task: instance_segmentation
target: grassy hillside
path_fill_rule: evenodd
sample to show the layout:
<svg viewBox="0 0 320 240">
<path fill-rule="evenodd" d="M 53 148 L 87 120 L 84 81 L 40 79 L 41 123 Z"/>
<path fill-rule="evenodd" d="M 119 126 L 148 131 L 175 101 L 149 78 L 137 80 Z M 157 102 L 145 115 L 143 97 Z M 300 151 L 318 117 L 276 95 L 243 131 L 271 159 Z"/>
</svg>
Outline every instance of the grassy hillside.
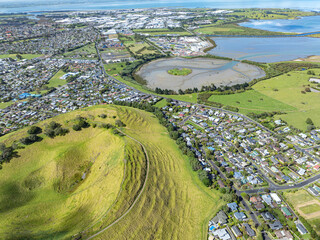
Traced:
<svg viewBox="0 0 320 240">
<path fill-rule="evenodd" d="M 41 141 L 18 151 L 20 156 L 3 165 L 0 182 L 0 239 L 67 239 L 74 235 L 88 237 L 112 223 L 127 211 L 141 191 L 141 196 L 127 215 L 114 225 L 96 237 L 96 239 L 181 239 L 206 239 L 207 222 L 223 202 L 219 200 L 220 194 L 205 187 L 191 169 L 188 161 L 169 137 L 165 128 L 161 126 L 153 115 L 137 109 L 114 106 L 97 106 L 56 117 L 54 121 L 59 122 L 71 130 L 66 136 L 59 136 L 53 139 L 46 137 Z M 107 129 L 98 127 L 102 123 L 114 123 L 118 118 L 128 126 L 122 129 L 127 134 L 142 143 L 145 147 L 150 160 L 149 177 L 146 178 L 146 159 L 140 144 L 128 137 L 119 137 Z M 86 117 L 90 123 L 97 123 L 96 128 L 90 127 L 77 132 L 72 130 L 73 120 L 78 115 Z M 0 142 L 9 144 L 25 135 L 27 128 L 18 132 L 0 138 Z M 87 174 L 85 179 L 78 181 L 85 171 Z M 103 113 L 108 116 L 104 119 L 97 116 Z M 38 124 L 41 128 L 51 120 Z M 146 179 L 146 184 L 142 192 L 142 185 Z"/>
<path fill-rule="evenodd" d="M 4 164 L 1 171 L 0 188 L 0 222 L 1 226 L 0 233 L 0 239 L 47 239 L 51 238 L 60 239 L 66 239 L 77 233 L 102 216 L 116 199 L 123 177 L 123 173 L 125 150 L 125 141 L 104 129 L 98 128 L 88 128 L 78 132 L 72 131 L 65 136 L 60 136 L 53 139 L 44 137 L 43 141 L 36 143 L 19 151 L 19 157 L 12 159 L 10 163 Z M 65 122 L 75 116 L 78 112 L 57 117 L 55 121 L 69 125 Z M 82 115 L 93 114 L 97 111 L 83 112 Z M 16 137 L 22 136 L 24 131 L 20 131 Z M 86 178 L 79 181 L 85 172 Z M 13 141 L 11 137 L 4 142 Z"/>
</svg>

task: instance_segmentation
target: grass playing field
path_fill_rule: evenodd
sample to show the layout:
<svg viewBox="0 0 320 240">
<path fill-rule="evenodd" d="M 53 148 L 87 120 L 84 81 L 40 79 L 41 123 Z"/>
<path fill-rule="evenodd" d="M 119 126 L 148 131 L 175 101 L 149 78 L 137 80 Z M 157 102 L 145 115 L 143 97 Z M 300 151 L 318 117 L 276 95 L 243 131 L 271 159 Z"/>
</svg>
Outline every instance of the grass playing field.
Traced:
<svg viewBox="0 0 320 240">
<path fill-rule="evenodd" d="M 12 101 L 8 102 L 0 103 L 0 109 L 3 109 L 13 104 L 13 102 Z"/>
<path fill-rule="evenodd" d="M 50 82 L 46 85 L 49 87 L 55 87 L 55 88 L 63 85 L 67 83 L 67 81 L 63 79 L 59 79 L 66 73 L 61 70 L 60 70 L 48 81 Z"/>
<path fill-rule="evenodd" d="M 54 120 L 70 128 L 70 134 L 52 139 L 44 137 L 43 141 L 19 150 L 20 157 L 12 159 L 10 163 L 3 165 L 0 182 L 0 238 L 5 239 L 65 239 L 82 232 L 83 237 L 87 237 L 111 223 L 129 209 L 146 178 L 146 160 L 140 145 L 128 137 L 118 137 L 109 130 L 91 127 L 78 132 L 71 130 L 72 119 L 80 115 L 96 123 L 114 123 L 117 118 L 121 120 L 128 126 L 122 129 L 127 134 L 142 143 L 145 147 L 150 160 L 149 176 L 146 180 L 146 186 L 136 204 L 123 219 L 95 238 L 97 239 L 181 239 L 206 239 L 207 221 L 223 203 L 219 198 L 221 193 L 205 187 L 198 178 L 196 173 L 192 171 L 187 158 L 182 155 L 173 140 L 169 138 L 167 131 L 152 114 L 136 109 L 114 106 L 96 106 L 88 109 L 81 110 L 58 116 Z M 27 129 L 0 138 L 8 144 L 24 136 Z M 87 168 L 86 179 L 75 184 L 74 177 L 80 177 Z M 107 115 L 106 120 L 96 116 L 103 113 Z M 37 124 L 43 127 L 44 123 Z"/>
<path fill-rule="evenodd" d="M 84 59 L 95 59 L 97 58 L 97 54 L 96 50 L 95 45 L 93 42 L 82 47 L 66 53 L 63 55 L 68 58 L 72 58 L 74 57 Z"/>
<path fill-rule="evenodd" d="M 31 59 L 42 56 L 43 55 L 35 54 L 20 54 L 22 57 L 22 59 Z M 4 54 L 0 55 L 1 60 L 3 58 L 8 58 L 17 59 L 17 54 Z"/>
</svg>

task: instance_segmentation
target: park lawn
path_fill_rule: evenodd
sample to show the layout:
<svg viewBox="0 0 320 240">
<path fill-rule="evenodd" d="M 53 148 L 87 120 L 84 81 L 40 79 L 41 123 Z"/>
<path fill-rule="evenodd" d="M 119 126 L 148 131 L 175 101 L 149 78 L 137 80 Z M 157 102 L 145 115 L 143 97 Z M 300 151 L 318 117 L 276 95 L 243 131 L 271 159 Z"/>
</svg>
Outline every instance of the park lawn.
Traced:
<svg viewBox="0 0 320 240">
<path fill-rule="evenodd" d="M 95 46 L 95 43 L 90 43 L 80 48 L 76 49 L 75 50 L 64 53 L 64 56 L 68 58 L 68 57 L 72 57 L 76 55 L 80 55 L 82 59 L 93 59 L 97 58 L 97 54 Z M 93 55 L 94 53 L 94 56 L 90 56 L 88 55 Z"/>
<path fill-rule="evenodd" d="M 253 90 L 249 90 L 242 93 L 233 94 L 227 95 L 213 95 L 207 100 L 217 102 L 227 105 L 239 108 L 241 110 L 243 109 L 251 112 L 260 111 L 264 112 L 267 111 L 292 111 L 296 109 L 289 105 L 274 99 L 257 91 Z"/>
<path fill-rule="evenodd" d="M 66 123 L 79 115 L 89 118 L 89 115 L 97 117 L 98 114 L 105 113 L 110 117 L 106 119 L 99 119 L 97 121 L 112 122 L 116 121 L 111 117 L 117 113 L 111 108 L 98 108 L 88 111 L 77 111 L 59 116 L 37 124 L 42 127 L 47 123 L 53 120 L 61 123 L 70 129 L 70 133 L 64 136 L 58 136 L 53 139 L 43 136 L 43 140 L 18 151 L 19 156 L 12 159 L 10 163 L 5 163 L 1 171 L 0 188 L 0 239 L 68 239 L 101 218 L 115 200 L 119 192 L 124 175 L 125 139 L 119 137 L 104 128 L 87 128 L 77 132 L 71 130 L 72 122 Z M 18 137 L 25 136 L 27 129 L 23 129 L 13 134 L 10 139 L 1 137 L 0 141 L 11 142 Z M 85 179 L 76 184 L 75 180 L 82 176 L 85 171 L 87 173 Z"/>
<path fill-rule="evenodd" d="M 311 86 L 315 85 L 308 81 L 311 76 L 307 74 L 307 71 L 293 71 L 288 74 L 286 74 L 263 81 L 259 82 L 251 87 L 255 90 L 271 98 L 279 101 L 283 103 L 292 106 L 298 110 L 292 112 L 288 112 L 288 114 L 279 116 L 283 119 L 287 121 L 289 125 L 292 125 L 301 129 L 305 130 L 307 126 L 305 120 L 309 117 L 314 121 L 315 126 L 320 126 L 320 118 L 315 116 L 320 113 L 320 102 L 319 100 L 320 94 L 315 92 L 307 92 L 306 94 L 300 93 L 310 84 Z M 318 75 L 320 74 L 320 69 L 314 69 L 315 74 Z"/>
<path fill-rule="evenodd" d="M 63 79 L 59 79 L 66 73 L 61 70 L 60 70 L 51 78 L 46 86 L 50 87 L 54 87 L 54 88 L 67 84 L 67 81 Z"/>
<path fill-rule="evenodd" d="M 306 214 L 310 214 L 311 213 L 320 211 L 320 205 L 316 204 L 313 204 L 303 207 L 300 208 L 301 211 Z"/>
<path fill-rule="evenodd" d="M 205 187 L 198 178 L 196 173 L 192 171 L 188 159 L 182 155 L 174 141 L 170 139 L 167 130 L 159 124 L 157 119 L 151 114 L 137 109 L 118 107 L 118 114 L 127 127 L 123 129 L 125 133 L 139 140 L 146 148 L 150 161 L 150 170 L 145 191 L 143 192 L 136 205 L 125 218 L 121 219 L 118 223 L 96 237 L 96 239 L 122 239 L 124 235 L 128 239 L 182 239 L 207 239 L 207 225 L 209 220 L 224 203 L 220 198 L 220 193 Z"/>
<path fill-rule="evenodd" d="M 36 58 L 41 56 L 43 55 L 37 54 L 20 54 L 22 57 L 22 59 L 31 59 Z M 16 55 L 18 54 L 1 54 L 0 57 L 0 59 L 7 58 L 17 59 Z"/>
<path fill-rule="evenodd" d="M 11 101 L 7 102 L 0 102 L 0 109 L 4 109 L 5 108 L 12 105 L 14 103 Z"/>
</svg>

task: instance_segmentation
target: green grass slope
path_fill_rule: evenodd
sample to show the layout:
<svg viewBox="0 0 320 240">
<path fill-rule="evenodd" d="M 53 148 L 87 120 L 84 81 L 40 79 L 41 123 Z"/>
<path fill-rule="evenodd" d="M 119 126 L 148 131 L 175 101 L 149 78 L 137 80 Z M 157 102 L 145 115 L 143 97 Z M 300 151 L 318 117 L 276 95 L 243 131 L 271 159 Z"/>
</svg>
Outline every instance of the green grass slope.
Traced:
<svg viewBox="0 0 320 240">
<path fill-rule="evenodd" d="M 87 238 L 109 225 L 128 212 L 121 220 L 96 237 L 96 239 L 206 239 L 207 223 L 223 203 L 220 199 L 220 193 L 205 187 L 191 169 L 188 160 L 181 153 L 174 141 L 170 139 L 166 130 L 152 114 L 130 108 L 114 106 L 96 106 L 59 116 L 38 124 L 41 127 L 53 120 L 70 129 L 69 134 L 51 139 L 44 136 L 43 140 L 18 151 L 19 157 L 12 159 L 10 163 L 4 164 L 1 171 L 0 190 L 0 239 L 69 239 L 73 236 Z M 129 137 L 120 137 L 113 134 L 111 130 L 90 127 L 77 132 L 72 130 L 73 120 L 78 115 L 87 118 L 90 123 L 113 123 L 119 118 L 128 126 L 122 129 L 129 136 L 141 142 L 145 147 L 149 157 L 149 174 L 147 179 L 146 159 L 141 145 Z M 27 128 L 0 138 L 0 142 L 8 144 L 25 136 Z M 97 116 L 103 113 L 108 116 L 104 119 Z M 87 174 L 84 180 L 79 180 L 85 171 Z M 142 192 L 135 205 L 131 208 L 140 192 Z M 142 188 L 146 180 L 146 186 Z"/>
</svg>

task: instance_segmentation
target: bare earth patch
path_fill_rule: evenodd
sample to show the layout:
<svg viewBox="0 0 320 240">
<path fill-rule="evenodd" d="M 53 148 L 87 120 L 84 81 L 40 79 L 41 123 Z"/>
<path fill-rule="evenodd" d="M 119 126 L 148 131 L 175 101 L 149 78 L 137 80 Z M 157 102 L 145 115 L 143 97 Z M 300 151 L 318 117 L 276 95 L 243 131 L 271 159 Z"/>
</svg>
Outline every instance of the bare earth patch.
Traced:
<svg viewBox="0 0 320 240">
<path fill-rule="evenodd" d="M 297 205 L 296 208 L 299 214 L 306 219 L 310 219 L 320 217 L 320 202 L 318 200 L 315 200 L 307 202 Z M 300 209 L 302 208 L 310 205 L 318 205 L 319 207 L 319 211 L 314 212 L 312 213 L 306 214 Z"/>
</svg>

